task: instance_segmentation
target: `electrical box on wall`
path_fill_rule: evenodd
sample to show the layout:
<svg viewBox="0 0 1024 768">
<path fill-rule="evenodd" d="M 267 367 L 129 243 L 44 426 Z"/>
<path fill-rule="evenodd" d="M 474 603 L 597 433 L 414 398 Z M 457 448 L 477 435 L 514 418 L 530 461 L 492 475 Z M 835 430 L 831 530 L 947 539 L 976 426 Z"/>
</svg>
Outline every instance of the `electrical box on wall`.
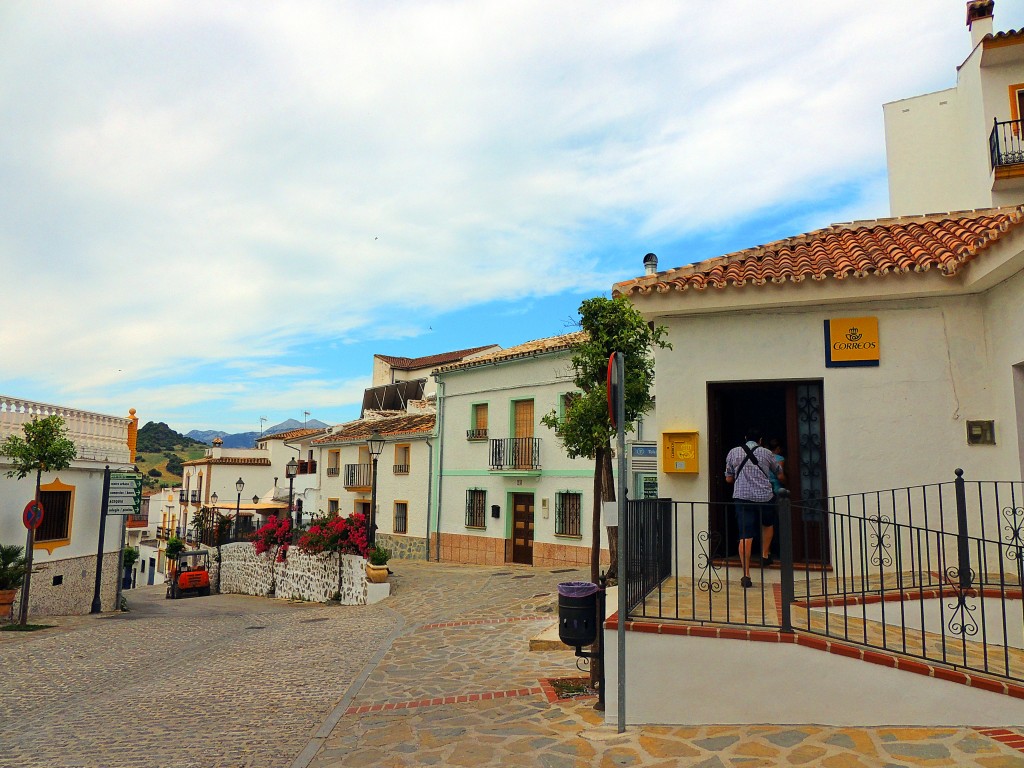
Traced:
<svg viewBox="0 0 1024 768">
<path fill-rule="evenodd" d="M 541 499 L 542 518 L 547 519 L 549 516 L 549 499 L 545 497 Z"/>
<path fill-rule="evenodd" d="M 662 432 L 662 448 L 663 464 L 662 468 L 665 473 L 698 473 L 699 469 L 698 440 L 699 433 L 695 431 L 687 431 L 683 432 Z"/>
</svg>

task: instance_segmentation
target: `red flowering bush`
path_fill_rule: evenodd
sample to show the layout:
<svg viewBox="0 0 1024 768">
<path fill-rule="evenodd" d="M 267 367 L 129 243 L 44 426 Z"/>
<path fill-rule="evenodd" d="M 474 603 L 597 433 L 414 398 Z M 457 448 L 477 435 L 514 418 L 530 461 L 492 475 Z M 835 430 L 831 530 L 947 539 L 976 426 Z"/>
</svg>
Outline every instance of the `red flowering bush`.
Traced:
<svg viewBox="0 0 1024 768">
<path fill-rule="evenodd" d="M 285 562 L 291 538 L 291 521 L 287 518 L 279 519 L 275 516 L 270 516 L 265 524 L 252 534 L 251 538 L 257 555 L 271 552 L 275 562 Z"/>
<path fill-rule="evenodd" d="M 354 554 L 366 557 L 369 550 L 365 516 L 361 513 L 355 513 L 346 518 L 335 515 L 315 520 L 299 540 L 297 546 L 304 552 L 312 554 Z"/>
</svg>

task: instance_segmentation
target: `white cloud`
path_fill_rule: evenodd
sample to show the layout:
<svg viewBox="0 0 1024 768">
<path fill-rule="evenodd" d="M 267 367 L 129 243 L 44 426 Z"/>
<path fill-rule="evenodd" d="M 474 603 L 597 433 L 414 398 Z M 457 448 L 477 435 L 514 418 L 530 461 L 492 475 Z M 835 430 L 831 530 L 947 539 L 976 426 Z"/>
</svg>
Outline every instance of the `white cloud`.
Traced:
<svg viewBox="0 0 1024 768">
<path fill-rule="evenodd" d="M 322 1 L 193 4 L 92 0 L 64 5 L 59 15 L 31 3 L 6 10 L 0 41 L 0 108 L 9 117 L 0 144 L 6 191 L 0 191 L 0 265 L 6 281 L 1 380 L 34 381 L 88 401 L 105 391 L 137 392 L 136 404 L 183 409 L 216 396 L 249 403 L 353 400 L 354 394 L 318 369 L 280 357 L 300 340 L 422 333 L 416 312 L 438 313 L 498 299 L 543 297 L 565 291 L 604 291 L 621 273 L 597 255 L 626 237 L 670 239 L 740 221 L 771 208 L 827 198 L 837 187 L 862 184 L 850 211 L 882 204 L 877 180 L 884 167 L 880 104 L 949 84 L 968 44 L 960 7 L 925 1 L 870 5 L 854 0 L 694 4 L 672 1 L 563 3 L 483 1 L 375 4 Z M 256 374 L 200 392 L 182 381 L 209 365 Z M 271 394 L 253 381 L 264 377 L 297 382 Z M 997 20 L 1010 18 L 1022 1 L 1000 0 Z"/>
</svg>

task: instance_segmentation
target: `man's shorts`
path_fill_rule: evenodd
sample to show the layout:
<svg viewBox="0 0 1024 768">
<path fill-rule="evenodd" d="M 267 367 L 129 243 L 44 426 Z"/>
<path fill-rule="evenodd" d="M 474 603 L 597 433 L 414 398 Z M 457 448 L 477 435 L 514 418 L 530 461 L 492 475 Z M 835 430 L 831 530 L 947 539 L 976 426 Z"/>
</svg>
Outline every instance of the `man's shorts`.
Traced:
<svg viewBox="0 0 1024 768">
<path fill-rule="evenodd" d="M 738 538 L 743 539 L 754 538 L 755 534 L 763 527 L 775 526 L 777 516 L 775 502 L 756 502 L 736 500 L 736 515 L 738 530 Z"/>
</svg>

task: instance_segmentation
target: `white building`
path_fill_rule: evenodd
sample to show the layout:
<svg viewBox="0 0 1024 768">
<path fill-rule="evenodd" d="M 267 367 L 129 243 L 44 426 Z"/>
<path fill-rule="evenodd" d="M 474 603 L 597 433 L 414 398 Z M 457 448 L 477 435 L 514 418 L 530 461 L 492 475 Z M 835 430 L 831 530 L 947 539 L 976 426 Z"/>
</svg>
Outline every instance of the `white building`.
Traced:
<svg viewBox="0 0 1024 768">
<path fill-rule="evenodd" d="M 390 551 L 394 557 L 426 559 L 426 541 L 431 512 L 431 467 L 435 449 L 435 414 L 432 408 L 418 412 L 383 415 L 368 412 L 363 419 L 334 427 L 312 442 L 320 452 L 321 514 L 346 516 L 358 512 L 368 515 L 370 510 L 374 469 L 367 441 L 375 433 L 386 442 L 376 464 L 377 489 L 376 494 L 376 542 Z"/>
<path fill-rule="evenodd" d="M 566 396 L 575 391 L 570 360 L 573 346 L 583 337 L 580 332 L 529 342 L 436 369 L 442 450 L 436 457 L 436 485 L 439 502 L 434 534 L 434 557 L 439 544 L 441 560 L 483 564 L 518 563 L 542 566 L 582 566 L 589 563 L 594 473 L 593 460 L 568 458 L 555 433 L 539 423 L 545 413 L 563 408 Z"/>
<path fill-rule="evenodd" d="M 33 554 L 35 569 L 31 580 L 29 616 L 82 614 L 90 612 L 93 600 L 103 492 L 104 469 L 134 471 L 134 450 L 137 421 L 133 408 L 128 418 L 111 416 L 0 395 L 0 441 L 13 434 L 23 434 L 22 425 L 31 420 L 56 415 L 61 417 L 78 451 L 77 457 L 67 470 L 42 473 L 40 492 L 44 513 L 42 525 L 35 532 Z M 0 543 L 25 545 L 27 533 L 22 521 L 22 510 L 34 497 L 34 475 L 19 480 L 7 477 L 8 460 L 0 456 Z M 114 610 L 123 517 L 108 516 L 104 533 L 101 601 L 103 610 Z"/>
<path fill-rule="evenodd" d="M 1012 205 L 1024 201 L 1024 137 L 1021 120 L 1024 106 L 1024 30 L 993 33 L 993 0 L 978 0 L 968 3 L 967 23 L 971 33 L 972 51 L 958 68 L 955 87 L 883 105 L 884 113 L 891 215 L 896 216 Z"/>
</svg>

